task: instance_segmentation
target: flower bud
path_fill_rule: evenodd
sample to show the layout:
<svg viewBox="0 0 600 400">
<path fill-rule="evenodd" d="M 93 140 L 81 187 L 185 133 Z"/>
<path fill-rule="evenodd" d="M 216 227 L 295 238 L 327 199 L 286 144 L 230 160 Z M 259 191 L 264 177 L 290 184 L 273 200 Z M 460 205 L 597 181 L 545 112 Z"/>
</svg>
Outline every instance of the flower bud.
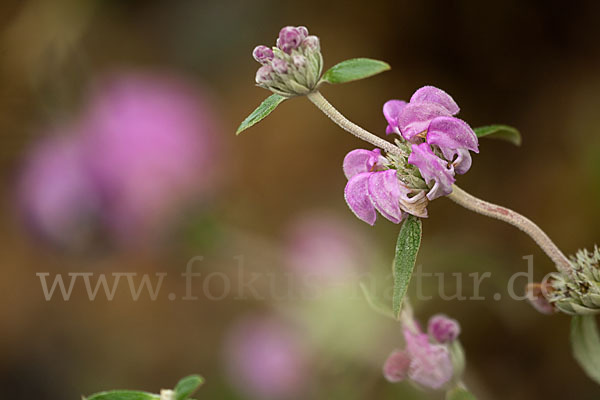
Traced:
<svg viewBox="0 0 600 400">
<path fill-rule="evenodd" d="M 256 61 L 262 64 L 266 64 L 273 59 L 274 55 L 272 49 L 268 48 L 269 47 L 262 45 L 256 46 L 253 52 L 253 56 Z"/>
<path fill-rule="evenodd" d="M 271 73 L 273 73 L 273 69 L 271 66 L 267 65 L 263 65 L 263 66 L 259 68 L 256 74 L 256 83 L 260 84 L 264 84 L 269 82 L 273 79 L 271 77 Z"/>
<path fill-rule="evenodd" d="M 438 314 L 430 318 L 428 325 L 428 332 L 430 336 L 434 338 L 437 342 L 442 343 L 448 343 L 453 341 L 457 338 L 460 333 L 460 326 L 457 321 L 446 316 L 442 314 Z"/>
<path fill-rule="evenodd" d="M 292 58 L 294 64 L 296 68 L 300 69 L 305 67 L 307 63 L 307 58 L 301 55 L 294 55 Z"/>
<path fill-rule="evenodd" d="M 395 350 L 387 359 L 383 367 L 383 372 L 384 376 L 389 382 L 394 383 L 402 381 L 407 377 L 410 366 L 411 361 L 409 356 L 406 351 L 402 350 Z"/>
<path fill-rule="evenodd" d="M 305 48 L 314 51 L 319 51 L 320 49 L 320 42 L 318 37 L 313 35 L 307 37 L 303 40 L 302 45 Z"/>
<path fill-rule="evenodd" d="M 277 45 L 280 49 L 286 53 L 290 54 L 292 50 L 298 48 L 304 38 L 302 33 L 304 32 L 295 27 L 288 26 L 281 29 L 278 40 Z"/>
<path fill-rule="evenodd" d="M 271 64 L 273 68 L 274 71 L 279 74 L 286 74 L 288 71 L 288 65 L 286 61 L 282 59 L 278 58 L 274 58 Z"/>
<path fill-rule="evenodd" d="M 308 29 L 304 26 L 299 26 L 296 28 L 300 35 L 303 41 L 308 35 Z"/>
</svg>

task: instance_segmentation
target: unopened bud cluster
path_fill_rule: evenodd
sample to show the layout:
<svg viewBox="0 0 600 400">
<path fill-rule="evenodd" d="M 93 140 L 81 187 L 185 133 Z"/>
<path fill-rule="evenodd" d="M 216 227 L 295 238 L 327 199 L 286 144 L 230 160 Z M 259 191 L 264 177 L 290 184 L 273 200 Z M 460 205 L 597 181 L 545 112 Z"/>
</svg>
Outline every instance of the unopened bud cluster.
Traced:
<svg viewBox="0 0 600 400">
<path fill-rule="evenodd" d="M 253 52 L 253 56 L 261 65 L 256 74 L 256 84 L 282 96 L 289 97 L 308 94 L 315 89 L 321 75 L 323 63 L 318 36 L 309 35 L 306 27 L 302 26 L 296 27 L 288 26 L 281 29 L 275 47 L 271 48 L 263 45 L 257 46 Z"/>
<path fill-rule="evenodd" d="M 584 249 L 579 251 L 571 260 L 574 272 L 571 277 L 561 273 L 554 273 L 551 278 L 549 290 L 544 294 L 550 303 L 558 310 L 571 315 L 578 315 L 595 314 L 600 313 L 600 249 L 596 246 L 592 252 Z"/>
</svg>

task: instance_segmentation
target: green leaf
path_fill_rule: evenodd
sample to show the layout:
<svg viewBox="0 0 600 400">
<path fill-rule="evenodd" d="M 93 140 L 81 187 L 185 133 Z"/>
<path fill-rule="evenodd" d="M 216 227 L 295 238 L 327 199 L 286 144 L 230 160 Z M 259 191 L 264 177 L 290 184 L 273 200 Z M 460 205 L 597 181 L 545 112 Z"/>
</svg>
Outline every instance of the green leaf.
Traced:
<svg viewBox="0 0 600 400">
<path fill-rule="evenodd" d="M 204 383 L 204 379 L 198 375 L 190 375 L 180 380 L 175 387 L 174 391 L 175 393 L 175 400 L 185 400 L 191 395 Z"/>
<path fill-rule="evenodd" d="M 474 130 L 478 138 L 484 137 L 495 138 L 507 141 L 517 146 L 521 145 L 522 140 L 521 136 L 519 132 L 516 128 L 505 125 L 491 125 L 475 128 Z"/>
<path fill-rule="evenodd" d="M 600 337 L 594 315 L 587 315 L 581 316 L 577 315 L 572 318 L 571 329 L 571 343 L 574 357 L 590 378 L 600 385 Z"/>
<path fill-rule="evenodd" d="M 396 246 L 393 274 L 394 281 L 393 298 L 393 311 L 395 316 L 398 317 L 400 313 L 403 299 L 407 291 L 415 264 L 418 251 L 420 246 L 422 226 L 420 219 L 410 214 L 401 227 Z"/>
<path fill-rule="evenodd" d="M 382 61 L 365 58 L 358 58 L 354 59 L 346 60 L 337 64 L 328 70 L 323 76 L 321 80 L 330 83 L 335 84 L 348 82 L 366 78 L 391 69 L 390 65 Z"/>
<path fill-rule="evenodd" d="M 462 387 L 459 386 L 454 388 L 447 391 L 446 396 L 446 400 L 476 400 L 476 397 L 466 389 Z"/>
<path fill-rule="evenodd" d="M 111 391 L 102 392 L 94 394 L 84 399 L 88 400 L 156 400 L 161 397 L 158 395 L 145 392 L 126 390 L 115 390 Z"/>
<path fill-rule="evenodd" d="M 287 98 L 277 94 L 273 94 L 267 98 L 241 123 L 236 132 L 236 135 L 249 128 L 255 124 L 259 122 L 266 117 L 282 102 Z"/>
</svg>

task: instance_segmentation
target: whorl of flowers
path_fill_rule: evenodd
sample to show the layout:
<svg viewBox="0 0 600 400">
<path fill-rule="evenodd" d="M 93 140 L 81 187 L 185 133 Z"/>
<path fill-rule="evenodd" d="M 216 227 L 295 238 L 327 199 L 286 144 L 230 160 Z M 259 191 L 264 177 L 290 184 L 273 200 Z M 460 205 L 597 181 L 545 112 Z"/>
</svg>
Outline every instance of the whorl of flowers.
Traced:
<svg viewBox="0 0 600 400">
<path fill-rule="evenodd" d="M 478 140 L 476 134 L 467 123 L 453 116 L 458 113 L 459 108 L 451 97 L 440 89 L 430 86 L 426 86 L 416 90 L 409 103 L 399 100 L 391 100 L 385 103 L 383 111 L 388 122 L 387 133 L 395 133 L 399 135 L 396 144 L 400 150 L 400 154 L 382 156 L 379 148 L 372 151 L 360 149 L 349 152 L 344 161 L 344 173 L 349 180 L 345 192 L 346 201 L 358 218 L 372 225 L 376 219 L 376 210 L 386 218 L 395 223 L 400 223 L 408 213 L 420 217 L 427 217 L 427 206 L 429 201 L 450 194 L 455 180 L 455 174 L 465 174 L 472 164 L 470 151 L 478 152 Z"/>
</svg>

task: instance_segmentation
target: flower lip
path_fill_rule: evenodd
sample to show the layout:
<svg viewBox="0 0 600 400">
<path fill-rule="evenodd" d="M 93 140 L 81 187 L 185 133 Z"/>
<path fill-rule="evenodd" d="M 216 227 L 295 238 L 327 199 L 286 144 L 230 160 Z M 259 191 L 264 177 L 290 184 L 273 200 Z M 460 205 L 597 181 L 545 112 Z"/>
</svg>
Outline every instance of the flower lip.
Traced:
<svg viewBox="0 0 600 400">
<path fill-rule="evenodd" d="M 382 167 L 387 160 L 381 154 L 381 149 L 368 150 L 362 149 L 357 149 L 348 153 L 345 157 L 343 163 L 343 170 L 347 179 L 350 179 L 357 174 L 365 172 L 373 172 Z"/>
<path fill-rule="evenodd" d="M 429 143 L 422 143 L 418 145 L 412 145 L 412 151 L 408 159 L 408 163 L 417 167 L 426 183 L 431 184 L 432 181 L 435 182 L 433 186 L 427 194 L 427 198 L 430 200 L 452 193 L 452 186 L 455 181 L 454 174 L 454 170 L 452 166 L 448 167 L 446 162 L 435 155 L 432 151 Z"/>
<path fill-rule="evenodd" d="M 376 209 L 387 219 L 394 223 L 399 223 L 404 219 L 405 215 L 399 205 L 400 201 L 401 191 L 400 184 L 396 175 L 396 170 L 388 170 L 384 171 L 371 173 L 368 182 L 368 195 Z"/>
<path fill-rule="evenodd" d="M 347 203 L 349 207 L 358 218 L 371 225 L 374 225 L 377 217 L 375 207 L 370 199 L 368 195 L 368 180 L 372 173 L 368 172 L 363 172 L 352 177 L 348 182 L 345 188 L 344 195 Z"/>
<path fill-rule="evenodd" d="M 467 123 L 462 120 L 455 117 L 440 116 L 431 121 L 427 134 L 427 143 L 437 145 L 441 148 L 458 149 L 463 148 L 474 152 L 479 153 L 477 136 Z"/>
<path fill-rule="evenodd" d="M 401 111 L 398 116 L 398 125 L 403 137 L 407 140 L 410 141 L 416 136 L 425 131 L 427 131 L 432 120 L 437 117 L 446 116 L 451 116 L 451 113 L 443 106 L 437 103 L 429 102 L 419 102 L 417 103 L 408 103 Z"/>
<path fill-rule="evenodd" d="M 433 86 L 424 86 L 417 90 L 410 99 L 410 103 L 419 103 L 426 102 L 435 103 L 443 107 L 452 115 L 457 114 L 460 110 L 460 109 L 452 97 L 444 91 L 440 89 Z"/>
<path fill-rule="evenodd" d="M 392 132 L 398 128 L 398 119 L 399 115 L 406 105 L 407 104 L 405 101 L 392 99 L 386 102 L 383 107 L 383 112 L 386 119 L 388 123 L 388 129 L 386 129 L 386 134 L 388 130 Z"/>
</svg>

